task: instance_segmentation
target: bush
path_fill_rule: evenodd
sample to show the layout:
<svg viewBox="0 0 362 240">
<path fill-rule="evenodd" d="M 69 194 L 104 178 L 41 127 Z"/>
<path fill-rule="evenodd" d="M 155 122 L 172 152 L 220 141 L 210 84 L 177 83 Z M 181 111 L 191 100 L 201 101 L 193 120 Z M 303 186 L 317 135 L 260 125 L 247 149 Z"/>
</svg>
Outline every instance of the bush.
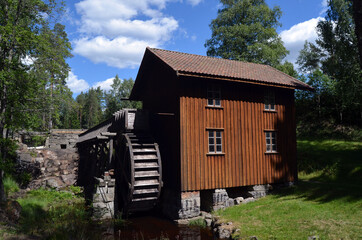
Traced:
<svg viewBox="0 0 362 240">
<path fill-rule="evenodd" d="M 3 179 L 4 189 L 7 196 L 12 193 L 14 193 L 18 191 L 19 191 L 19 185 L 10 177 L 6 177 Z"/>
</svg>

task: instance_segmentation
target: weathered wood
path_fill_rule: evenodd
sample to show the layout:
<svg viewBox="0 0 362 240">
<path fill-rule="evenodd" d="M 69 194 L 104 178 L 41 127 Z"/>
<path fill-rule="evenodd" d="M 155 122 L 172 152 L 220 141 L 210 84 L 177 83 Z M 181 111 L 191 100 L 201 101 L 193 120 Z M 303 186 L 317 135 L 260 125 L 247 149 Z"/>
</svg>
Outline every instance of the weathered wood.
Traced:
<svg viewBox="0 0 362 240">
<path fill-rule="evenodd" d="M 180 98 L 180 113 L 181 165 L 181 182 L 183 191 L 190 191 L 207 189 L 224 188 L 290 181 L 296 180 L 294 172 L 296 168 L 295 131 L 293 131 L 294 120 L 292 120 L 294 104 L 293 90 L 275 88 L 276 102 L 276 111 L 264 111 L 264 97 L 265 87 L 240 84 L 221 84 L 221 90 L 226 99 L 222 99 L 222 107 L 211 107 L 207 106 L 206 90 L 208 81 L 194 81 L 185 79 L 185 87 Z M 222 130 L 223 154 L 208 154 L 208 145 L 207 130 Z M 277 131 L 278 153 L 266 153 L 264 130 L 271 129 Z"/>
</svg>

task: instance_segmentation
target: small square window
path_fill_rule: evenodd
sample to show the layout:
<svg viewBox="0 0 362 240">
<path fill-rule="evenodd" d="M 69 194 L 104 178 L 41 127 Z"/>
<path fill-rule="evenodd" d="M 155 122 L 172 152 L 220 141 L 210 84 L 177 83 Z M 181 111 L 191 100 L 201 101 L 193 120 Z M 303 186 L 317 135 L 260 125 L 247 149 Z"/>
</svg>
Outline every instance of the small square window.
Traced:
<svg viewBox="0 0 362 240">
<path fill-rule="evenodd" d="M 277 152 L 277 147 L 276 136 L 276 132 L 274 131 L 267 131 L 265 132 L 266 146 L 266 152 Z"/>
<path fill-rule="evenodd" d="M 221 92 L 219 87 L 213 86 L 209 86 L 207 92 L 207 99 L 208 97 L 207 104 L 208 106 L 221 107 Z"/>
<path fill-rule="evenodd" d="M 60 145 L 61 149 L 66 149 L 67 147 L 67 145 L 66 144 L 62 144 Z"/>
<path fill-rule="evenodd" d="M 275 108 L 275 95 L 274 91 L 270 90 L 269 90 L 265 92 L 264 99 L 265 107 L 264 109 L 268 111 L 273 111 L 277 110 Z"/>
<path fill-rule="evenodd" d="M 219 130 L 208 130 L 208 145 L 209 153 L 222 153 L 222 132 Z"/>
</svg>

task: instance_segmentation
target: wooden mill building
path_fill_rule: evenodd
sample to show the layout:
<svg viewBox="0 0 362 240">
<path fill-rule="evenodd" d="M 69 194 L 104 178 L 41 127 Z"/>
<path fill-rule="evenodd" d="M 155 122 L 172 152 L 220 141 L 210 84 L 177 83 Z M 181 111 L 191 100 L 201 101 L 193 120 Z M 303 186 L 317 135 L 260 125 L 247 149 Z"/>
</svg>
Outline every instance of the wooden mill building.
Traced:
<svg viewBox="0 0 362 240">
<path fill-rule="evenodd" d="M 124 109 L 116 113 L 114 117 L 81 134 L 77 146 L 81 154 L 79 182 L 92 186 L 92 176 L 100 177 L 105 169 L 115 169 L 117 195 L 121 206 L 131 212 L 141 209 L 150 209 L 159 202 L 169 215 L 176 218 L 196 217 L 203 205 L 208 205 L 208 200 L 217 199 L 220 192 L 224 194 L 241 193 L 243 188 L 258 185 L 295 182 L 297 178 L 296 139 L 296 128 L 294 98 L 294 89 L 313 90 L 310 86 L 292 77 L 269 66 L 151 48 L 147 48 L 144 56 L 129 100 L 143 101 L 143 110 Z M 107 164 L 103 159 L 109 159 Z"/>
<path fill-rule="evenodd" d="M 159 144 L 162 158 L 164 188 L 184 192 L 277 183 L 297 181 L 296 140 L 296 129 L 294 95 L 295 89 L 312 90 L 310 86 L 270 66 L 183 53 L 151 48 L 147 47 L 130 98 L 144 102 L 142 107 L 150 112 L 152 132 Z"/>
</svg>

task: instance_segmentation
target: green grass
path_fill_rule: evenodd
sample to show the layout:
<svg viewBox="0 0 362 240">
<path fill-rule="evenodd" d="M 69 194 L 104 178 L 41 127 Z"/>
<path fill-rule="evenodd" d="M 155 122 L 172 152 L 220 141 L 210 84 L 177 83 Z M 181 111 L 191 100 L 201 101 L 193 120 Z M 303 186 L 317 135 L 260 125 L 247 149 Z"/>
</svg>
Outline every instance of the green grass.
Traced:
<svg viewBox="0 0 362 240">
<path fill-rule="evenodd" d="M 26 234 L 36 236 L 42 239 L 100 239 L 98 235 L 100 235 L 94 231 L 95 227 L 91 220 L 85 205 L 84 198 L 71 192 L 39 189 L 28 192 L 27 196 L 17 200 L 22 207 L 21 217 L 17 230 L 19 234 Z"/>
<path fill-rule="evenodd" d="M 19 191 L 20 190 L 19 186 L 15 180 L 14 180 L 10 177 L 5 177 L 3 181 L 4 187 L 5 192 L 8 197 L 10 193 L 11 194 Z"/>
<path fill-rule="evenodd" d="M 299 185 L 286 189 L 279 190 L 273 194 L 254 202 L 233 207 L 216 213 L 225 221 L 232 221 L 241 230 L 236 237 L 243 239 L 252 236 L 256 236 L 260 239 L 306 239 L 310 236 L 317 236 L 321 239 L 362 239 L 362 172 L 362 143 L 358 142 L 328 141 L 298 141 L 298 157 L 300 173 Z"/>
<path fill-rule="evenodd" d="M 204 219 L 202 218 L 196 218 L 198 219 L 193 219 L 189 221 L 188 225 L 191 226 L 195 226 L 203 228 L 206 228 L 207 226 L 207 225 Z"/>
</svg>

